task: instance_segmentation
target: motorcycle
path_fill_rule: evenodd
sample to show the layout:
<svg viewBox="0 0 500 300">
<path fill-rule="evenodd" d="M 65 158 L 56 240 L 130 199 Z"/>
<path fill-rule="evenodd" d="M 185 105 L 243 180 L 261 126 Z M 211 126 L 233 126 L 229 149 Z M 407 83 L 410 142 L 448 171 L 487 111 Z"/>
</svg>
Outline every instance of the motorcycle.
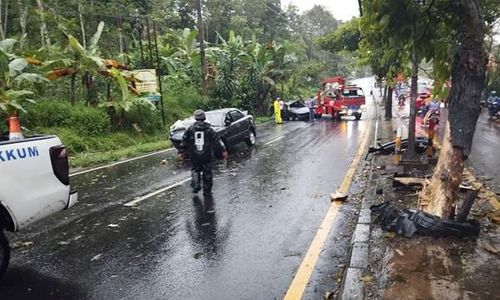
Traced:
<svg viewBox="0 0 500 300">
<path fill-rule="evenodd" d="M 500 97 L 494 97 L 496 98 L 488 102 L 488 113 L 491 119 L 492 118 L 500 118 Z"/>
<path fill-rule="evenodd" d="M 398 101 L 398 105 L 400 110 L 404 109 L 405 105 L 405 97 L 402 93 L 400 96 L 399 94 Z"/>
</svg>

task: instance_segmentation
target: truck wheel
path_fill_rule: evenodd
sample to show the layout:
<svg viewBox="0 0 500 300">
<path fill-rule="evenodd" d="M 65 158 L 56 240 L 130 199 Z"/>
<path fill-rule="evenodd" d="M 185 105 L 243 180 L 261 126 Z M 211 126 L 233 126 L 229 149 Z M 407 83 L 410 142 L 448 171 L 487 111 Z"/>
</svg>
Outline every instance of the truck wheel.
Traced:
<svg viewBox="0 0 500 300">
<path fill-rule="evenodd" d="M 2 231 L 0 231 L 0 279 L 2 278 L 4 274 L 7 269 L 10 259 L 10 248 L 7 239 L 2 229 Z"/>
<path fill-rule="evenodd" d="M 354 116 L 356 120 L 360 120 L 362 115 L 361 113 L 357 113 L 355 114 L 354 115 Z"/>
<path fill-rule="evenodd" d="M 256 142 L 256 138 L 254 130 L 250 129 L 249 132 L 249 136 L 245 141 L 249 147 L 252 147 Z"/>
</svg>

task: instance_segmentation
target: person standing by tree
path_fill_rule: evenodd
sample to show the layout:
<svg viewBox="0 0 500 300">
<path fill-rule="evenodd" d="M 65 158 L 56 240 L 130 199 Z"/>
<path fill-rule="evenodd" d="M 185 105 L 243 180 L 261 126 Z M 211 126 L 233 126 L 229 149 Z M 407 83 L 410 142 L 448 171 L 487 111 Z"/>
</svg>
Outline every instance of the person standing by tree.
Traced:
<svg viewBox="0 0 500 300">
<path fill-rule="evenodd" d="M 312 122 L 314 121 L 314 97 L 310 97 L 307 102 L 307 106 L 309 109 L 309 121 Z"/>
<path fill-rule="evenodd" d="M 205 112 L 202 110 L 196 110 L 194 114 L 195 123 L 187 129 L 183 136 L 181 144 L 188 152 L 190 156 L 192 164 L 192 176 L 191 185 L 193 193 L 197 193 L 202 189 L 201 180 L 203 183 L 203 194 L 207 196 L 211 195 L 213 183 L 212 164 L 214 151 L 221 153 L 224 159 L 227 158 L 227 153 L 223 144 L 216 136 L 214 131 L 209 123 L 205 122 L 206 118 Z"/>
<path fill-rule="evenodd" d="M 281 110 L 280 99 L 281 98 L 277 97 L 273 104 L 275 119 L 275 123 L 278 124 L 282 124 L 283 122 L 281 116 Z"/>
</svg>

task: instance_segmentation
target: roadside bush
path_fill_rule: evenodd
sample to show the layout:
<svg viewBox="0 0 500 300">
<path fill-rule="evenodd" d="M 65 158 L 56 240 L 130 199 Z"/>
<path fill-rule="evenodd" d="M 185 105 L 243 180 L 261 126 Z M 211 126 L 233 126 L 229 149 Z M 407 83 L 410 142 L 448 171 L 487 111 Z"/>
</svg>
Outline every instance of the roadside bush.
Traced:
<svg viewBox="0 0 500 300">
<path fill-rule="evenodd" d="M 168 88 L 164 95 L 164 106 L 167 124 L 171 124 L 177 120 L 191 115 L 198 108 L 207 109 L 208 99 L 207 97 L 202 95 L 196 87 L 191 83 L 187 83 L 182 80 L 174 78 L 170 78 L 166 77 L 165 84 Z"/>
<path fill-rule="evenodd" d="M 69 103 L 64 101 L 50 100 L 39 100 L 36 104 L 32 104 L 27 107 L 29 113 L 21 115 L 23 125 L 35 131 L 39 128 L 64 127 L 64 128 L 71 129 L 78 134 L 86 136 L 91 135 L 100 135 L 109 133 L 111 123 L 108 115 L 102 110 L 97 108 L 85 106 L 81 104 L 77 104 L 73 106 Z"/>
<path fill-rule="evenodd" d="M 133 124 L 136 123 L 141 127 L 144 132 L 148 134 L 152 134 L 161 131 L 163 127 L 160 110 L 140 100 L 136 100 L 133 105 L 128 112 L 125 113 L 125 128 L 133 130 Z"/>
<path fill-rule="evenodd" d="M 57 127 L 53 127 L 51 128 L 40 128 L 37 133 L 46 134 L 50 134 L 57 135 L 61 140 L 70 154 L 70 156 L 81 152 L 89 151 L 88 143 L 88 139 L 78 134 L 73 130 L 69 128 Z"/>
<path fill-rule="evenodd" d="M 109 132 L 111 126 L 111 122 L 109 117 L 103 110 L 95 108 L 83 106 L 75 107 L 75 108 L 71 113 L 69 117 L 67 126 L 73 129 L 78 133 L 82 135 L 91 136 L 95 136 L 105 134 Z"/>
</svg>

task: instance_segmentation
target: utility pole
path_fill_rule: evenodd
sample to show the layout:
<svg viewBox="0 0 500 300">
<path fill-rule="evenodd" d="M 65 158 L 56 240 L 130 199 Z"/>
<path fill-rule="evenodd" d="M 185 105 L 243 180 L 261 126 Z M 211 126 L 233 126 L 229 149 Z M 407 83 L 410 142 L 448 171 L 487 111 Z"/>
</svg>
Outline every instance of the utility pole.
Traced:
<svg viewBox="0 0 500 300">
<path fill-rule="evenodd" d="M 197 17 L 198 37 L 200 49 L 200 56 L 202 76 L 202 90 L 204 94 L 206 91 L 206 62 L 205 55 L 204 34 L 203 26 L 202 9 L 202 0 L 196 0 Z"/>
</svg>

